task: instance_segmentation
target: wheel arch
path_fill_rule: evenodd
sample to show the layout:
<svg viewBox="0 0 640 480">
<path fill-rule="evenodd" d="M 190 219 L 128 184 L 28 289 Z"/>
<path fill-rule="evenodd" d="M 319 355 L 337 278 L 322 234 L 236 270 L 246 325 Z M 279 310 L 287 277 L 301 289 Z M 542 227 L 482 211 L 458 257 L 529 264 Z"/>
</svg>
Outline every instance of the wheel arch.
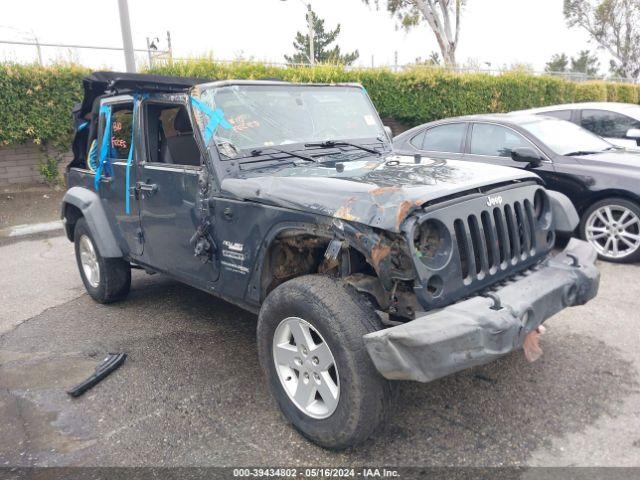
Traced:
<svg viewBox="0 0 640 480">
<path fill-rule="evenodd" d="M 266 236 L 262 243 L 256 259 L 256 267 L 248 286 L 247 298 L 252 301 L 261 304 L 269 293 L 276 287 L 288 280 L 305 275 L 319 273 L 327 273 L 341 266 L 340 261 L 328 259 L 325 255 L 329 246 L 332 241 L 343 242 L 341 249 L 342 255 L 348 255 L 352 267 L 365 271 L 372 276 L 376 276 L 375 271 L 369 265 L 366 252 L 344 239 L 337 236 L 330 224 L 284 223 L 273 227 Z"/>
<path fill-rule="evenodd" d="M 635 194 L 627 190 L 624 190 L 611 188 L 595 192 L 584 201 L 577 205 L 576 208 L 579 214 L 581 221 L 583 220 L 583 216 L 589 208 L 598 202 L 610 198 L 620 198 L 634 203 L 640 206 L 640 195 Z"/>
<path fill-rule="evenodd" d="M 64 222 L 67 237 L 72 241 L 74 233 L 75 226 L 79 218 L 84 218 L 96 244 L 100 254 L 106 258 L 112 258 L 123 257 L 122 251 L 119 247 L 103 207 L 100 197 L 94 192 L 82 187 L 72 187 L 65 194 L 62 201 L 61 216 Z"/>
</svg>

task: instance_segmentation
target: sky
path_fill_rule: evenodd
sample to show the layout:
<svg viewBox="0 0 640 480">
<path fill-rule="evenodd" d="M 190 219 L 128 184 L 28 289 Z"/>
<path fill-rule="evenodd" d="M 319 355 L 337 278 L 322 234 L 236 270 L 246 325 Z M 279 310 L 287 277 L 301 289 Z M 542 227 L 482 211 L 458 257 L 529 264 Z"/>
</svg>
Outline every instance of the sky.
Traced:
<svg viewBox="0 0 640 480">
<path fill-rule="evenodd" d="M 233 60 L 241 57 L 258 61 L 283 62 L 283 55 L 293 53 L 292 41 L 297 31 L 306 31 L 305 9 L 302 0 L 128 0 L 134 46 L 141 49 L 146 48 L 146 37 L 160 37 L 160 49 L 165 47 L 166 30 L 171 32 L 174 57 L 190 57 L 208 55 L 221 60 Z M 572 56 L 582 49 L 597 50 L 589 41 L 587 34 L 576 28 L 568 29 L 562 14 L 562 0 L 468 0 L 463 16 L 457 58 L 461 65 L 470 60 L 486 68 L 498 68 L 518 63 L 528 64 L 540 71 L 553 54 L 564 52 Z M 35 34 L 40 42 L 122 47 L 117 0 L 54 0 L 4 0 L 0 20 L 0 40 L 30 40 Z M 413 62 L 418 57 L 426 58 L 438 48 L 432 32 L 425 25 L 407 32 L 397 28 L 397 23 L 383 7 L 379 10 L 358 0 L 310 0 L 312 6 L 329 28 L 341 23 L 339 43 L 343 51 L 359 50 L 360 57 L 355 65 L 370 66 L 393 65 L 396 51 L 400 65 Z M 46 63 L 58 60 L 72 60 L 93 68 L 125 69 L 123 52 L 52 48 L 42 47 L 42 54 Z M 27 62 L 37 60 L 35 47 L 0 44 L 0 60 Z M 607 71 L 608 57 L 599 51 L 603 73 Z M 136 58 L 139 65 L 146 61 L 146 53 L 138 53 Z M 381 8 L 386 0 L 380 0 Z"/>
</svg>

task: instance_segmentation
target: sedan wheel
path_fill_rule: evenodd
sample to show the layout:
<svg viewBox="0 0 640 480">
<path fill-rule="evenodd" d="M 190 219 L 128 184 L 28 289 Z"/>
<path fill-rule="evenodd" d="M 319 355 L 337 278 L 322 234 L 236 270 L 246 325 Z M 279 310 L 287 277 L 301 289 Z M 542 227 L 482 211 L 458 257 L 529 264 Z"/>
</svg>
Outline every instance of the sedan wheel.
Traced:
<svg viewBox="0 0 640 480">
<path fill-rule="evenodd" d="M 636 256 L 640 249 L 640 218 L 637 207 L 625 201 L 617 203 L 600 203 L 591 208 L 587 214 L 584 226 L 584 236 L 594 247 L 598 253 L 603 259 L 615 261 L 629 261 Z"/>
</svg>

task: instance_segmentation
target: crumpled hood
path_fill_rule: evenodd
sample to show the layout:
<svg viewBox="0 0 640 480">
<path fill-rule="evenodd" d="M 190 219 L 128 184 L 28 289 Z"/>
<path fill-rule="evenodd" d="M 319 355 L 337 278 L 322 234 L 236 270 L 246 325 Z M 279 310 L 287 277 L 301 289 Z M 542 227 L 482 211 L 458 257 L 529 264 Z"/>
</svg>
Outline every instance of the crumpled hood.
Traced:
<svg viewBox="0 0 640 480">
<path fill-rule="evenodd" d="M 222 192 L 231 197 L 312 212 L 396 232 L 400 232 L 400 225 L 410 212 L 427 202 L 463 191 L 512 180 L 538 179 L 537 175 L 525 170 L 464 161 L 435 159 L 424 157 L 417 163 L 413 156 L 397 155 L 393 154 L 383 158 L 375 157 L 344 162 L 344 172 L 338 172 L 334 166 L 318 165 L 288 167 L 274 172 L 264 170 L 248 174 L 243 178 L 227 178 L 222 181 Z"/>
</svg>

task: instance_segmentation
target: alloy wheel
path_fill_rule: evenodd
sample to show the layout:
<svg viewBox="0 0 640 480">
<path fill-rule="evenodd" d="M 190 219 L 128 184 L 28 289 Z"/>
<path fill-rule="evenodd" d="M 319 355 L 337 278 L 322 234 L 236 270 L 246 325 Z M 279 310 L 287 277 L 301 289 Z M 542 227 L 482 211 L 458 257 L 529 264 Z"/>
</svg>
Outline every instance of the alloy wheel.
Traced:
<svg viewBox="0 0 640 480">
<path fill-rule="evenodd" d="M 640 218 L 629 208 L 619 205 L 612 204 L 603 206 L 593 211 L 587 219 L 585 227 L 586 238 L 594 247 L 598 253 L 604 257 L 615 259 L 620 259 L 631 255 L 640 248 Z"/>
<path fill-rule="evenodd" d="M 340 393 L 340 385 L 337 367 L 334 356 L 329 346 L 319 332 L 309 322 L 297 317 L 289 317 L 280 322 L 274 333 L 273 342 L 273 358 L 279 380 L 292 403 L 301 411 L 312 418 L 321 419 L 329 417 L 334 412 L 338 405 Z"/>
<path fill-rule="evenodd" d="M 96 252 L 93 244 L 90 238 L 86 235 L 82 235 L 79 242 L 80 261 L 82 266 L 85 277 L 90 285 L 94 288 L 99 287 L 100 272 L 100 268 Z"/>
</svg>

